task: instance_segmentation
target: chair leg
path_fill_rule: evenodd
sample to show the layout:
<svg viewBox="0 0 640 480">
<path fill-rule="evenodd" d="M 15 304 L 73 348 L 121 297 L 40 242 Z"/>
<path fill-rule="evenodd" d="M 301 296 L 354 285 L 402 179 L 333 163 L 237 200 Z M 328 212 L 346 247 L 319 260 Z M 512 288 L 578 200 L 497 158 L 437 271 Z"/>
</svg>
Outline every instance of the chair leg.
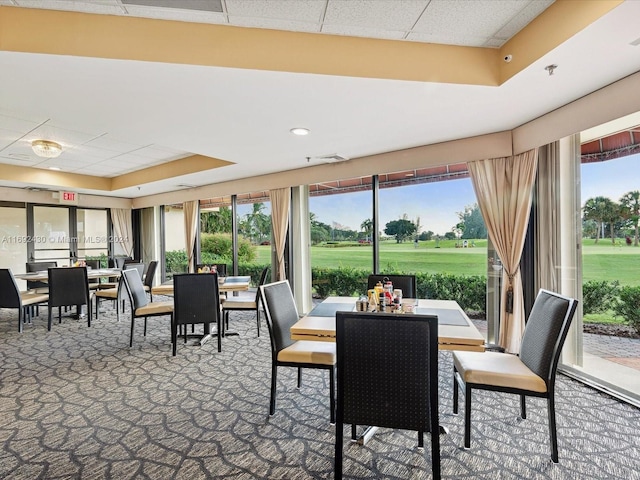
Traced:
<svg viewBox="0 0 640 480">
<path fill-rule="evenodd" d="M 432 460 L 432 472 L 433 480 L 441 480 L 441 470 L 440 447 L 440 430 L 439 425 L 432 425 L 431 432 L 431 442 L 432 450 L 431 448 Z"/>
<path fill-rule="evenodd" d="M 220 315 L 218 315 L 217 318 L 217 338 L 218 348 L 218 352 L 221 352 L 221 326 Z"/>
<path fill-rule="evenodd" d="M 453 385 L 453 414 L 458 414 L 458 405 L 459 393 L 458 388 L 459 390 L 456 374 L 458 373 L 457 372 L 454 366 Z"/>
<path fill-rule="evenodd" d="M 526 397 L 525 395 L 521 395 L 520 398 L 521 402 L 521 417 L 522 419 L 526 419 Z"/>
<path fill-rule="evenodd" d="M 132 312 L 131 318 L 131 322 L 130 339 L 130 347 L 134 346 L 133 345 L 133 337 L 134 331 L 135 317 Z"/>
<path fill-rule="evenodd" d="M 302 370 L 299 366 L 298 368 L 297 377 L 297 388 L 299 389 L 301 388 L 302 378 Z"/>
<path fill-rule="evenodd" d="M 260 320 L 261 322 L 260 315 L 260 310 L 259 307 L 256 311 L 257 319 L 257 336 L 260 337 Z"/>
<path fill-rule="evenodd" d="M 272 374 L 270 402 L 270 416 L 274 415 L 275 411 L 276 395 L 277 373 L 277 365 L 274 360 L 272 363 Z"/>
<path fill-rule="evenodd" d="M 335 425 L 335 372 L 335 368 L 331 368 L 329 371 L 330 375 L 330 414 L 330 423 Z"/>
<path fill-rule="evenodd" d="M 58 316 L 59 324 L 61 324 L 61 307 L 58 307 Z M 65 310 L 66 312 L 66 308 L 65 306 Z"/>
<path fill-rule="evenodd" d="M 552 453 L 551 457 L 553 463 L 558 463 L 558 456 L 557 433 L 556 429 L 555 408 L 555 404 L 554 399 L 553 392 L 551 392 L 548 401 L 548 406 L 549 428 L 551 448 Z"/>
<path fill-rule="evenodd" d="M 48 309 L 48 331 L 51 331 L 52 323 L 52 308 L 54 307 L 49 306 Z"/>
<path fill-rule="evenodd" d="M 171 330 L 172 350 L 173 356 L 177 356 L 177 327 L 172 318 L 171 326 Z"/>
<path fill-rule="evenodd" d="M 24 318 L 26 314 L 26 310 L 25 307 L 19 307 L 18 312 L 18 321 L 19 333 L 23 333 L 23 324 Z"/>
<path fill-rule="evenodd" d="M 471 389 L 467 384 L 465 387 L 465 416 L 464 439 L 464 448 L 470 448 L 471 420 Z"/>
<path fill-rule="evenodd" d="M 422 431 L 418 431 L 418 447 L 420 448 L 424 448 L 424 432 Z"/>
<path fill-rule="evenodd" d="M 147 328 L 147 318 L 145 315 L 144 320 L 144 331 L 143 336 L 145 336 L 146 338 Z"/>
<path fill-rule="evenodd" d="M 334 479 L 342 479 L 343 448 L 343 424 L 341 423 L 336 426 L 336 435 L 334 459 Z M 352 425 L 352 439 L 355 431 L 355 425 Z"/>
</svg>

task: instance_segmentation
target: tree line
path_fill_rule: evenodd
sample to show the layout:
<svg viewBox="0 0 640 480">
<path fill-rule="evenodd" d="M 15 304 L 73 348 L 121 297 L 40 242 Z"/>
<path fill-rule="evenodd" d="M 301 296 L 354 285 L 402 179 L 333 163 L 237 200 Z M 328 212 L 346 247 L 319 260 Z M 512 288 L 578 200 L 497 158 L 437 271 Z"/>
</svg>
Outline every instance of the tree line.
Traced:
<svg viewBox="0 0 640 480">
<path fill-rule="evenodd" d="M 617 237 L 626 236 L 628 244 L 633 241 L 633 245 L 638 246 L 639 240 L 639 232 L 638 223 L 640 219 L 640 191 L 635 190 L 626 193 L 616 202 L 605 196 L 597 196 L 587 200 L 582 208 L 583 214 L 582 219 L 583 235 L 589 238 L 595 238 L 595 244 L 600 239 L 608 235 L 614 244 Z M 632 232 L 633 240 L 628 236 Z"/>
</svg>

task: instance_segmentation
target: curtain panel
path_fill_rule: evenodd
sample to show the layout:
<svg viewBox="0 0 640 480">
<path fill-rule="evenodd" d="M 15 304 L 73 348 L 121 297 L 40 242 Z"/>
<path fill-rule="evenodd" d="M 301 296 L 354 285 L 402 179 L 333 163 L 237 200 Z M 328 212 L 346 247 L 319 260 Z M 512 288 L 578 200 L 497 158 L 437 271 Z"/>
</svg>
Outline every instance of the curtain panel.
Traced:
<svg viewBox="0 0 640 480">
<path fill-rule="evenodd" d="M 559 257 L 560 233 L 559 217 L 560 199 L 558 194 L 559 176 L 559 141 L 539 148 L 538 171 L 536 186 L 536 225 L 535 248 L 536 278 L 535 291 L 544 288 L 555 292 L 559 292 L 558 270 L 560 263 Z"/>
<path fill-rule="evenodd" d="M 113 234 L 116 241 L 121 247 L 123 249 L 127 256 L 132 256 L 133 252 L 133 238 L 132 217 L 132 213 L 131 209 L 122 209 L 112 208 L 110 210 L 113 229 Z"/>
<path fill-rule="evenodd" d="M 195 265 L 194 250 L 196 237 L 198 230 L 199 201 L 195 200 L 195 201 L 184 202 L 183 205 L 185 228 L 186 242 L 186 249 L 188 260 L 188 272 L 191 273 L 195 272 Z"/>
<path fill-rule="evenodd" d="M 275 250 L 277 260 L 276 267 L 276 281 L 286 280 L 285 263 L 284 257 L 287 232 L 289 224 L 289 213 L 291 198 L 291 190 L 288 186 L 287 188 L 276 189 L 269 192 L 272 210 L 272 226 Z"/>
<path fill-rule="evenodd" d="M 503 265 L 502 276 L 502 298 L 500 316 L 499 345 L 512 353 L 519 353 L 521 340 L 525 324 L 523 291 L 519 265 L 527 229 L 532 199 L 532 190 L 536 174 L 538 150 L 534 149 L 520 155 L 469 162 L 468 167 L 480 209 L 487 227 L 489 236 Z"/>
</svg>

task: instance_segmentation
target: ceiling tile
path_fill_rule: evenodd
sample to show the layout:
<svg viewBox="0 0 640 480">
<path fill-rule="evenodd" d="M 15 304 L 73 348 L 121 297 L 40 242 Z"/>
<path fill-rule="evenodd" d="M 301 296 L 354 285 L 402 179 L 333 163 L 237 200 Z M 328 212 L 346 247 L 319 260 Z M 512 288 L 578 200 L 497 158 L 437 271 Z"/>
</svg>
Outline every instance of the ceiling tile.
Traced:
<svg viewBox="0 0 640 480">
<path fill-rule="evenodd" d="M 91 148 L 97 148 L 111 151 L 119 153 L 123 153 L 133 151 L 144 147 L 147 145 L 140 145 L 120 140 L 116 138 L 112 135 L 107 133 L 107 134 L 94 138 L 90 141 L 83 144 L 83 146 Z"/>
<path fill-rule="evenodd" d="M 319 23 L 308 23 L 296 21 L 273 19 L 269 19 L 254 17 L 247 17 L 233 16 L 229 15 L 229 23 L 236 26 L 256 28 L 287 30 L 292 31 L 318 33 L 320 27 Z"/>
<path fill-rule="evenodd" d="M 455 45 L 477 47 L 485 46 L 487 39 L 484 37 L 472 37 L 468 35 L 464 35 L 448 33 L 442 33 L 432 34 L 411 32 L 406 39 L 411 41 Z"/>
<path fill-rule="evenodd" d="M 495 32 L 494 36 L 508 40 L 521 30 L 553 3 L 555 0 L 533 0 L 500 29 Z"/>
<path fill-rule="evenodd" d="M 192 155 L 187 152 L 181 152 L 153 145 L 154 146 L 148 146 L 135 151 L 135 155 L 142 157 L 146 159 L 151 159 L 169 161 L 178 159 L 187 156 Z"/>
<path fill-rule="evenodd" d="M 35 128 L 41 123 L 33 120 L 27 120 L 9 115 L 0 114 L 0 128 L 10 132 L 19 133 L 21 136 L 26 133 Z"/>
<path fill-rule="evenodd" d="M 329 0 L 324 20 L 324 25 L 334 25 L 366 27 L 371 29 L 396 30 L 407 31 L 411 29 L 430 2 L 426 0 L 361 0 L 357 1 Z"/>
<path fill-rule="evenodd" d="M 461 0 L 432 0 L 425 12 L 413 28 L 413 32 L 443 35 L 455 39 L 457 35 L 465 35 L 472 32 L 473 36 L 490 37 L 518 13 L 526 4 L 519 0 L 477 0 L 473 1 Z M 459 40 L 454 44 L 462 44 Z"/>
<path fill-rule="evenodd" d="M 188 10 L 172 8 L 166 8 L 144 7 L 130 5 L 126 5 L 126 9 L 129 15 L 138 17 L 188 22 L 198 23 L 227 24 L 226 16 L 222 13 L 193 10 Z"/>
<path fill-rule="evenodd" d="M 322 33 L 340 35 L 360 37 L 371 37 L 374 35 L 378 38 L 394 40 L 400 40 L 404 38 L 407 33 L 403 31 L 381 30 L 372 28 L 353 26 L 332 25 L 328 25 L 325 23 L 322 28 Z"/>
<path fill-rule="evenodd" d="M 312 23 L 319 24 L 322 18 L 327 0 L 298 0 L 294 1 L 288 0 L 225 0 L 227 12 L 231 20 L 232 17 L 248 17 L 269 19 L 288 20 L 294 23 Z"/>
<path fill-rule="evenodd" d="M 16 0 L 21 7 L 47 9 L 84 12 L 86 13 L 105 14 L 118 15 L 123 13 L 123 9 L 114 2 L 93 2 L 77 0 Z"/>
</svg>

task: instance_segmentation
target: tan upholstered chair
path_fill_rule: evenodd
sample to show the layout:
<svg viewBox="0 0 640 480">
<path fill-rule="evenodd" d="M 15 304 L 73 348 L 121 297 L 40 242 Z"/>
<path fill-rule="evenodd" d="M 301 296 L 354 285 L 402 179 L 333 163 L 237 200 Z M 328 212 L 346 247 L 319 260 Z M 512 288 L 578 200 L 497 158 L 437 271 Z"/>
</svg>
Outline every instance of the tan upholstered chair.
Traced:
<svg viewBox="0 0 640 480">
<path fill-rule="evenodd" d="M 271 339 L 272 359 L 272 369 L 270 407 L 270 415 L 275 414 L 277 375 L 277 367 L 298 367 L 298 389 L 301 385 L 301 368 L 312 368 L 329 370 L 330 376 L 330 422 L 335 424 L 335 383 L 336 345 L 332 342 L 304 341 L 295 341 L 291 340 L 290 327 L 300 319 L 288 281 L 281 281 L 260 286 L 260 293 L 265 309 L 268 327 Z"/>
<path fill-rule="evenodd" d="M 464 444 L 465 448 L 470 448 L 470 439 L 471 403 L 472 389 L 490 390 L 518 394 L 521 398 L 521 418 L 526 418 L 525 397 L 530 396 L 547 398 L 552 462 L 558 463 L 558 453 L 555 417 L 554 389 L 556 372 L 559 357 L 577 306 L 577 301 L 546 290 L 540 290 L 534 304 L 526 325 L 521 345 L 521 351 L 519 356 L 506 353 L 492 352 L 469 352 L 459 351 L 453 353 L 454 369 L 453 412 L 458 413 L 458 384 L 465 389 L 465 421 Z"/>
<path fill-rule="evenodd" d="M 222 308 L 224 324 L 228 329 L 229 317 L 229 313 L 232 311 L 256 311 L 257 331 L 257 336 L 260 337 L 260 296 L 259 287 L 265 283 L 269 267 L 263 269 L 260 277 L 255 297 L 251 299 L 247 299 L 246 297 L 233 297 L 233 296 L 225 298 L 222 304 Z"/>
<path fill-rule="evenodd" d="M 132 311 L 131 316 L 130 348 L 133 346 L 133 335 L 135 323 L 135 318 L 144 317 L 144 334 L 146 337 L 147 325 L 147 318 L 155 316 L 169 316 L 172 320 L 174 307 L 173 301 L 154 302 L 150 302 L 146 294 L 138 269 L 134 268 L 122 271 L 123 281 L 129 297 Z"/>
</svg>

